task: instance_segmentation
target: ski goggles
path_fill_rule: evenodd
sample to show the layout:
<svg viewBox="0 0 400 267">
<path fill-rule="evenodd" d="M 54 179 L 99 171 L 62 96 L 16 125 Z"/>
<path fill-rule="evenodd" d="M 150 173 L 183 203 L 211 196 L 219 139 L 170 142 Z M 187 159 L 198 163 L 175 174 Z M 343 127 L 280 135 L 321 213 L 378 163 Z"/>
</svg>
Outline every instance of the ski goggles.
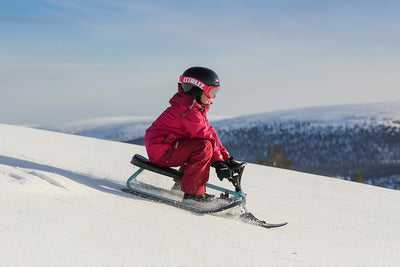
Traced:
<svg viewBox="0 0 400 267">
<path fill-rule="evenodd" d="M 202 90 L 203 90 L 207 97 L 213 99 L 215 99 L 217 93 L 220 89 L 220 87 L 213 86 L 209 86 L 198 80 L 194 78 L 190 77 L 183 76 L 181 75 L 179 79 L 180 82 L 182 83 L 186 83 L 194 85 L 198 87 Z"/>
</svg>

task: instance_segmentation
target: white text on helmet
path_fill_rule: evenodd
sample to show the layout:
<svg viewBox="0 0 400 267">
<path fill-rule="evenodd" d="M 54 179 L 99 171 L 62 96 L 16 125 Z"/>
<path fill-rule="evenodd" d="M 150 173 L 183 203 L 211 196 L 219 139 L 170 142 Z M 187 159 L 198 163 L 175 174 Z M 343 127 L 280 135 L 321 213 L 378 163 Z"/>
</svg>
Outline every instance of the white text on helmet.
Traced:
<svg viewBox="0 0 400 267">
<path fill-rule="evenodd" d="M 198 80 L 190 77 L 183 77 L 183 83 L 189 83 L 194 85 L 202 89 L 204 88 L 205 84 Z"/>
</svg>

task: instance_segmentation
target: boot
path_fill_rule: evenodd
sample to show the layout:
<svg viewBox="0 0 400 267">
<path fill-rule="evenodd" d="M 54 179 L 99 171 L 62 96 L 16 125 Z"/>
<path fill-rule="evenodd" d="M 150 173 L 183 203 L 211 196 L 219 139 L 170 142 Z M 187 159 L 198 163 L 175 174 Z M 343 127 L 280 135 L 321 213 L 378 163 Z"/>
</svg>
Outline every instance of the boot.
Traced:
<svg viewBox="0 0 400 267">
<path fill-rule="evenodd" d="M 205 193 L 200 195 L 196 195 L 188 194 L 185 193 L 183 198 L 183 202 L 191 202 L 193 201 L 199 203 L 209 203 L 214 201 L 216 196 Z"/>
<path fill-rule="evenodd" d="M 184 194 L 181 188 L 181 184 L 179 183 L 175 182 L 173 186 L 171 187 L 170 191 L 176 194 L 180 194 L 182 195 Z"/>
</svg>

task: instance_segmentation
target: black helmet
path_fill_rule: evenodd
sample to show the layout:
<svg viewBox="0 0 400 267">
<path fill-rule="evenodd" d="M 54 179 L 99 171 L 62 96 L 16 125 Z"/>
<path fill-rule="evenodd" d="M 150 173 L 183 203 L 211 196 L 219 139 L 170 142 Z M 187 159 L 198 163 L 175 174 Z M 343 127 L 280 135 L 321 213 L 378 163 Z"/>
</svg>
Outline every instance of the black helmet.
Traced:
<svg viewBox="0 0 400 267">
<path fill-rule="evenodd" d="M 181 84 L 182 89 L 186 92 L 190 92 L 192 89 L 197 88 L 201 89 L 209 98 L 215 98 L 217 92 L 219 91 L 220 87 L 219 79 L 216 73 L 212 70 L 207 68 L 201 67 L 192 67 L 188 69 L 180 76 L 179 81 Z"/>
</svg>

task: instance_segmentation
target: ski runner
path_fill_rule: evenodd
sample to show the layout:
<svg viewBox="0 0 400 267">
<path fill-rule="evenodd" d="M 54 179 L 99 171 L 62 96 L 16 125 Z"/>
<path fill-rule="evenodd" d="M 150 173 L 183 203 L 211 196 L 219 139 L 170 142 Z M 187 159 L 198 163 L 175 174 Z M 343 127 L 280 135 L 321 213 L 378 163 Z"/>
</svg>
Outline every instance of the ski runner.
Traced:
<svg viewBox="0 0 400 267">
<path fill-rule="evenodd" d="M 222 144 L 215 130 L 211 127 L 207 118 L 207 113 L 220 88 L 219 78 L 213 70 L 202 67 L 190 67 L 179 77 L 178 91 L 169 101 L 170 105 L 152 124 L 145 132 L 145 144 L 148 155 L 151 162 L 163 167 L 180 167 L 183 172 L 182 181 L 174 180 L 184 193 L 183 202 L 207 203 L 215 200 L 214 196 L 206 193 L 206 184 L 209 179 L 210 166 L 214 167 L 220 180 L 231 177 L 235 169 L 240 163 L 233 159 Z"/>
</svg>

